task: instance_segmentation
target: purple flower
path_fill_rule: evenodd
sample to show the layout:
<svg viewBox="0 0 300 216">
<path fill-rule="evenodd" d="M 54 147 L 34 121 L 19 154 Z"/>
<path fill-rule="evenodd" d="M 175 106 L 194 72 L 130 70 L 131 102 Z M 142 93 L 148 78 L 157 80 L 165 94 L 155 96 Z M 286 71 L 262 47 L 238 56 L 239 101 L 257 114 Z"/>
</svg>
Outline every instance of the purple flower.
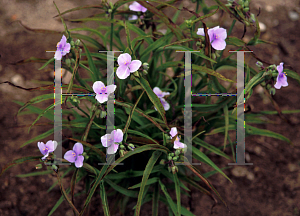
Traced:
<svg viewBox="0 0 300 216">
<path fill-rule="evenodd" d="M 116 73 L 118 77 L 118 78 L 122 79 L 126 79 L 130 74 L 138 70 L 142 64 L 142 62 L 138 60 L 135 60 L 131 61 L 131 56 L 127 53 L 123 53 L 125 54 L 121 54 L 118 58 L 118 62 L 119 66 L 117 69 Z"/>
<path fill-rule="evenodd" d="M 155 87 L 154 86 L 153 91 L 159 98 L 162 98 L 167 95 L 171 95 L 170 94 L 169 92 L 162 92 L 159 87 Z"/>
<path fill-rule="evenodd" d="M 109 94 L 114 92 L 117 86 L 113 84 L 106 87 L 102 81 L 95 81 L 93 85 L 93 89 L 96 94 L 95 98 L 101 103 L 103 103 L 107 101 L 108 100 L 108 96 Z"/>
<path fill-rule="evenodd" d="M 162 92 L 158 87 L 154 87 L 153 90 L 153 91 L 158 97 L 163 106 L 166 111 L 169 110 L 170 106 L 169 104 L 163 97 L 167 95 L 171 95 L 170 94 L 169 92 Z M 156 107 L 154 107 L 156 111 L 157 111 Z"/>
<path fill-rule="evenodd" d="M 37 144 L 40 151 L 44 156 L 43 158 L 42 156 L 42 160 L 43 160 L 48 156 L 50 152 L 52 152 L 56 149 L 57 145 L 57 142 L 55 141 L 50 140 L 45 144 L 42 142 L 38 142 Z"/>
<path fill-rule="evenodd" d="M 277 66 L 277 70 L 279 74 L 278 73 L 277 80 L 277 81 L 275 85 L 273 86 L 277 89 L 280 89 L 282 85 L 284 87 L 288 86 L 287 77 L 285 73 L 284 71 L 283 73 L 283 64 L 285 63 L 281 62 L 280 65 Z"/>
<path fill-rule="evenodd" d="M 174 149 L 182 148 L 186 148 L 187 147 L 186 144 L 180 142 L 180 138 L 177 136 L 174 142 Z M 175 135 L 176 137 L 177 132 L 177 128 L 176 127 L 172 127 L 174 128 L 171 128 L 170 134 L 171 136 L 171 140 Z"/>
<path fill-rule="evenodd" d="M 118 129 L 112 131 L 111 134 L 105 134 L 105 135 L 101 137 L 101 142 L 104 147 L 108 147 L 107 152 L 108 154 L 112 154 L 116 153 L 119 147 L 119 145 L 115 143 L 117 143 L 122 142 L 123 138 L 123 134 L 122 130 Z"/>
<path fill-rule="evenodd" d="M 162 103 L 163 106 L 165 110 L 166 111 L 170 109 L 170 106 L 168 102 L 163 98 L 159 98 L 161 103 Z M 156 107 L 154 107 L 156 111 L 157 111 Z"/>
<path fill-rule="evenodd" d="M 70 47 L 71 49 L 70 43 L 67 43 L 67 40 L 65 36 L 63 34 L 61 41 L 57 43 L 57 52 L 56 50 L 54 58 L 57 60 L 61 60 L 62 56 L 64 56 L 68 53 L 70 52 Z"/>
<path fill-rule="evenodd" d="M 65 153 L 64 158 L 65 159 L 70 162 L 73 163 L 75 162 L 75 166 L 78 168 L 82 167 L 83 166 L 84 156 L 82 156 L 83 150 L 84 152 L 83 145 L 80 143 L 75 143 L 74 147 L 73 145 L 73 150 L 70 150 Z"/>
<path fill-rule="evenodd" d="M 146 12 L 147 10 L 148 9 L 142 6 L 142 5 L 135 1 L 136 2 L 133 2 L 130 6 L 129 4 L 129 9 L 133 11 L 140 12 Z"/>
<path fill-rule="evenodd" d="M 226 46 L 226 44 L 225 39 L 227 38 L 227 34 L 226 29 L 222 28 L 218 28 L 220 27 L 218 26 L 215 27 L 211 29 L 208 29 L 208 33 L 210 41 L 210 42 L 212 46 L 215 50 L 224 50 Z M 205 28 L 198 28 L 197 34 L 200 35 L 205 36 L 204 29 Z"/>
</svg>

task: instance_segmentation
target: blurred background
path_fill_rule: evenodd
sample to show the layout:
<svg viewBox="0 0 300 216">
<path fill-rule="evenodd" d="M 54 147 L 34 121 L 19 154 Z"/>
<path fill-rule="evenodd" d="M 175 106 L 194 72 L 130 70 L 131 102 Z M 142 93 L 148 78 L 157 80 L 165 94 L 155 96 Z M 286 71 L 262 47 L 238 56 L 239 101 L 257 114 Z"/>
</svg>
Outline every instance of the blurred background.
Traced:
<svg viewBox="0 0 300 216">
<path fill-rule="evenodd" d="M 294 147 L 282 141 L 271 138 L 256 136 L 246 137 L 246 158 L 253 166 L 234 166 L 224 171 L 232 180 L 232 184 L 218 173 L 209 179 L 227 203 L 233 215 L 244 216 L 259 215 L 278 216 L 295 216 L 300 215 L 300 149 L 300 113 L 283 115 L 292 123 L 288 124 L 276 114 L 268 117 L 277 124 L 252 126 L 273 131 L 281 134 L 292 140 Z M 31 88 L 44 85 L 36 81 L 53 81 L 53 68 L 49 67 L 39 72 L 42 63 L 12 64 L 32 57 L 50 59 L 55 53 L 46 53 L 46 50 L 55 50 L 57 42 L 61 40 L 61 35 L 36 33 L 27 30 L 15 20 L 21 20 L 24 25 L 30 28 L 63 31 L 63 26 L 59 18 L 53 18 L 57 12 L 52 0 L 1 0 L 0 15 L 0 82 L 9 81 L 16 85 L 26 88 Z M 299 39 L 300 35 L 299 21 L 300 5 L 298 0 L 252 0 L 250 6 L 251 12 L 259 15 L 262 39 L 278 43 L 278 46 L 261 44 L 252 49 L 258 57 L 272 64 L 278 65 L 284 61 L 284 67 L 300 73 L 300 55 L 299 51 L 300 45 Z M 48 188 L 56 181 L 55 176 L 49 175 L 36 177 L 18 178 L 16 175 L 35 171 L 35 161 L 10 168 L 0 179 L 0 215 L 47 215 L 60 197 L 60 190 L 57 185 L 51 192 L 47 193 Z M 24 156 L 41 155 L 35 142 L 20 149 L 23 143 L 35 136 L 49 130 L 53 126 L 34 126 L 28 134 L 28 127 L 23 127 L 32 123 L 37 115 L 20 115 L 15 122 L 14 117 L 20 107 L 12 100 L 17 100 L 25 103 L 32 98 L 42 93 L 38 91 L 26 91 L 6 84 L 0 84 L 1 109 L 0 116 L 0 169 L 11 161 Z M 288 77 L 289 86 L 276 91 L 274 99 L 282 110 L 291 110 L 300 109 L 300 84 Z M 209 197 L 195 191 L 190 194 L 191 198 L 183 197 L 182 204 L 196 215 L 210 215 L 213 202 Z M 263 89 L 258 85 L 248 103 L 253 112 L 275 109 L 269 99 L 263 95 Z M 61 12 L 79 6 L 100 4 L 99 0 L 57 0 L 56 3 Z M 228 15 L 220 11 L 208 20 L 215 24 L 228 29 L 232 21 Z M 81 11 L 77 11 L 64 16 L 68 18 L 79 18 L 88 16 L 100 12 L 94 8 Z M 65 201 L 53 215 L 73 215 L 73 212 Z M 100 200 L 94 197 L 92 203 L 90 215 L 102 215 L 100 207 Z M 223 146 L 223 136 L 214 136 L 207 137 L 205 141 L 216 146 Z M 223 204 L 219 203 L 212 209 L 212 215 L 229 215 Z M 220 168 L 226 167 L 228 161 L 216 155 L 208 155 Z M 243 24 L 237 23 L 232 35 L 241 38 L 243 33 Z M 144 205 L 142 215 L 151 215 L 151 202 Z M 249 29 L 243 40 L 249 41 L 254 29 Z M 47 108 L 53 101 L 47 101 L 42 104 L 36 104 L 40 108 Z M 62 181 L 65 187 L 69 186 L 71 176 L 69 175 Z M 188 1 L 182 1 L 189 9 L 194 10 L 194 5 Z M 198 168 L 204 172 L 211 171 L 210 167 L 204 165 Z M 161 202 L 161 215 L 167 215 L 166 209 Z M 83 200 L 76 200 L 75 204 L 81 210 Z M 133 215 L 131 209 L 136 201 L 128 206 L 128 215 Z M 73 28 L 81 24 L 67 23 L 69 28 Z M 79 184 L 75 189 L 79 191 L 83 189 L 83 185 Z M 66 76 L 62 82 L 68 83 L 70 77 Z M 216 4 L 211 0 L 205 0 L 209 5 Z M 170 18 L 173 12 L 166 10 L 166 13 Z M 189 17 L 181 16 L 179 22 Z M 38 123 L 48 122 L 41 118 Z M 250 64 L 257 62 L 250 58 Z M 120 215 L 117 209 L 113 215 Z M 249 61 L 248 55 L 245 60 Z"/>
</svg>

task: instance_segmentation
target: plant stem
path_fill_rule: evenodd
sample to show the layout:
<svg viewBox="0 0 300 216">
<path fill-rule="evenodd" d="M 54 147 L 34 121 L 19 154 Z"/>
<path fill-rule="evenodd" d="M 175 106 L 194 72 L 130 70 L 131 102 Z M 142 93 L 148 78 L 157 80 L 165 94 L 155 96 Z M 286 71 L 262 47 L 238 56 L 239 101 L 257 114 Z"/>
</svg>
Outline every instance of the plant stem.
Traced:
<svg viewBox="0 0 300 216">
<path fill-rule="evenodd" d="M 111 24 L 111 28 L 110 43 L 110 50 L 113 51 L 113 47 L 112 49 L 113 43 L 113 32 L 114 34 L 113 29 L 114 25 L 113 27 L 113 21 Z M 115 19 L 114 18 L 114 9 L 111 13 L 111 20 Z"/>
<path fill-rule="evenodd" d="M 236 22 L 236 20 L 234 19 L 231 25 L 227 35 L 228 37 L 230 35 Z M 217 62 L 219 62 L 223 54 L 223 51 L 225 50 L 222 50 L 219 57 L 218 56 Z"/>
</svg>

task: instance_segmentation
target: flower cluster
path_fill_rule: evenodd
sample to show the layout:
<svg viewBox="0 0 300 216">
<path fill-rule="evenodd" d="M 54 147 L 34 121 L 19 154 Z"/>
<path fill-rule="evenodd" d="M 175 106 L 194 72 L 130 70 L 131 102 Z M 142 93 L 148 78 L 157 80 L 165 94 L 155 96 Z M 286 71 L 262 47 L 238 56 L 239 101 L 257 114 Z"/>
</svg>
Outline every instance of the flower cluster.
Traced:
<svg viewBox="0 0 300 216">
<path fill-rule="evenodd" d="M 71 46 L 70 43 L 67 43 L 67 40 L 65 36 L 63 35 L 61 40 L 57 44 L 57 52 L 56 50 L 54 58 L 57 60 L 61 60 L 62 56 L 65 56 L 68 52 L 69 54 Z"/>
<path fill-rule="evenodd" d="M 169 92 L 162 92 L 158 87 L 154 87 L 153 90 L 153 91 L 158 97 L 163 106 L 166 111 L 169 110 L 170 106 L 169 104 L 163 97 L 167 95 L 171 95 L 170 94 Z M 156 111 L 158 110 L 154 107 Z"/>
<path fill-rule="evenodd" d="M 227 33 L 226 29 L 222 28 L 221 28 L 218 26 L 215 27 L 210 29 L 208 29 L 208 34 L 211 45 L 215 50 L 224 50 L 226 46 L 226 44 L 225 40 L 227 37 Z M 205 36 L 204 28 L 198 28 L 197 34 L 203 36 Z"/>
<path fill-rule="evenodd" d="M 133 2 L 130 6 L 129 4 L 129 9 L 133 11 L 140 12 L 141 12 L 145 13 L 147 10 L 148 9 L 142 6 L 142 5 L 135 1 L 136 2 Z M 137 20 L 138 18 L 138 16 L 137 15 L 133 15 L 128 18 L 130 20 Z"/>
</svg>

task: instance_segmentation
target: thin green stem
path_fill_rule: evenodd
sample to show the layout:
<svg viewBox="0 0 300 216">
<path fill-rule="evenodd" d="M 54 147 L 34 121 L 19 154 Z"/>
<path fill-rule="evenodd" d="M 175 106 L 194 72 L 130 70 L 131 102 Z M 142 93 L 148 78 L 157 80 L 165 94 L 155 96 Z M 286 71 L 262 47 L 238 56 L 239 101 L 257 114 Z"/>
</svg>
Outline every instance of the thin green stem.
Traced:
<svg viewBox="0 0 300 216">
<path fill-rule="evenodd" d="M 113 43 L 113 35 L 114 31 L 113 30 L 114 26 L 113 25 L 113 21 L 111 24 L 111 30 L 110 34 L 111 32 L 110 37 L 110 50 L 113 51 L 113 47 L 112 49 Z M 114 11 L 112 11 L 111 14 L 111 20 L 115 19 L 114 18 Z"/>
</svg>

